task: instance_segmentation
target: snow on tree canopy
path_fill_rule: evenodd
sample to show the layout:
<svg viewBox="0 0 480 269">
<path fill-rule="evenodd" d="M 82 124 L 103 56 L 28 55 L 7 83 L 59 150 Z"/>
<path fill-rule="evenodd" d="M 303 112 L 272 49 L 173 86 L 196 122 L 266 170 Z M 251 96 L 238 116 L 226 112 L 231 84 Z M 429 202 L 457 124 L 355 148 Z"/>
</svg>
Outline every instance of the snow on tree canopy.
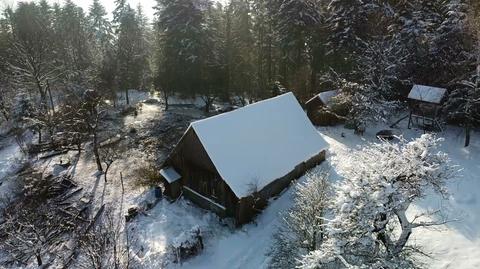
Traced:
<svg viewBox="0 0 480 269">
<path fill-rule="evenodd" d="M 445 95 L 445 94 L 447 90 L 443 88 L 439 88 L 435 87 L 420 85 L 414 85 L 408 96 L 409 99 L 412 99 L 420 101 L 432 103 L 436 104 L 440 104 Z"/>
<path fill-rule="evenodd" d="M 258 102 L 236 110 L 192 123 L 189 128 L 193 128 L 221 177 L 229 186 L 238 198 L 246 197 L 256 190 L 260 190 L 272 182 L 284 176 L 290 172 L 299 164 L 317 155 L 327 148 L 327 144 L 310 122 L 300 105 L 292 93 L 287 93 L 270 99 Z"/>
</svg>

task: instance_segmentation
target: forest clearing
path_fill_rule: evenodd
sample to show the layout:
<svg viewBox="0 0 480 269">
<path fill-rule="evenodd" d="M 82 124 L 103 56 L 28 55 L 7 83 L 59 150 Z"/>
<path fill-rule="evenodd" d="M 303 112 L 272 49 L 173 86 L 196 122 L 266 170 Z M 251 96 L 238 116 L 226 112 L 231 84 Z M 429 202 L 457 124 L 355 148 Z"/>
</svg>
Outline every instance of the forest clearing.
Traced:
<svg viewBox="0 0 480 269">
<path fill-rule="evenodd" d="M 361 1 L 339 0 L 0 0 L 0 268 L 94 268 L 98 269 L 183 268 L 415 269 L 480 268 L 480 178 L 480 2 L 476 0 L 367 0 Z"/>
</svg>

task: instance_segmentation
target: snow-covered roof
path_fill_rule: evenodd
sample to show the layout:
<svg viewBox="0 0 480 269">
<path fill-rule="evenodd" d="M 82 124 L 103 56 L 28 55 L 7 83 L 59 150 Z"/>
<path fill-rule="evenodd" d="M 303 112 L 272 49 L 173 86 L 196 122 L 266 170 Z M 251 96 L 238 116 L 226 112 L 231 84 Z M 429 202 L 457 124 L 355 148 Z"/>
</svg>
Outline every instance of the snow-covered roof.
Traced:
<svg viewBox="0 0 480 269">
<path fill-rule="evenodd" d="M 327 148 L 327 144 L 311 123 L 295 97 L 291 92 L 270 99 L 258 102 L 236 110 L 192 123 L 190 128 L 193 128 L 215 166 L 220 175 L 239 198 L 245 197 L 252 193 L 252 189 L 260 190 L 270 183 L 292 171 L 297 165 L 311 158 Z"/>
<path fill-rule="evenodd" d="M 328 91 L 322 92 L 316 95 L 309 100 L 308 99 L 307 103 L 312 101 L 317 98 L 319 98 L 322 102 L 324 105 L 328 105 L 333 97 L 337 96 L 339 93 L 339 91 L 337 90 L 330 90 L 332 91 Z"/>
<path fill-rule="evenodd" d="M 420 85 L 414 85 L 411 90 L 408 96 L 409 99 L 412 99 L 436 104 L 440 104 L 447 90 L 443 88 L 439 88 L 435 87 Z"/>
<path fill-rule="evenodd" d="M 172 183 L 181 178 L 181 176 L 176 170 L 171 167 L 167 167 L 160 170 L 160 174 L 166 179 L 168 183 Z"/>
<path fill-rule="evenodd" d="M 328 91 L 319 93 L 318 96 L 324 104 L 328 104 L 331 100 L 331 99 L 339 94 L 340 93 L 336 90 L 331 90 L 333 91 Z"/>
</svg>

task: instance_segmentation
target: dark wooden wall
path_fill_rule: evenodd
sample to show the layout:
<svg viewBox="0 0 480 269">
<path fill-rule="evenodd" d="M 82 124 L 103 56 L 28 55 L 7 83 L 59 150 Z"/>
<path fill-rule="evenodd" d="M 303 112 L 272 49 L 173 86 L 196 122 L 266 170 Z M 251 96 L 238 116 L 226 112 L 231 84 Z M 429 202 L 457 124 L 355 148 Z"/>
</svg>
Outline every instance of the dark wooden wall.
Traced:
<svg viewBox="0 0 480 269">
<path fill-rule="evenodd" d="M 275 180 L 266 186 L 257 193 L 251 196 L 240 199 L 236 214 L 237 223 L 242 224 L 247 223 L 252 220 L 255 215 L 266 205 L 268 199 L 281 193 L 286 188 L 289 186 L 293 179 L 297 179 L 304 175 L 308 170 L 318 165 L 325 160 L 326 155 L 326 151 L 324 150 L 308 160 L 297 165 L 294 169 L 284 176 Z M 260 204 L 260 208 L 256 207 Z"/>
<path fill-rule="evenodd" d="M 175 149 L 166 161 L 165 165 L 172 166 L 182 175 L 181 181 L 182 185 L 186 186 L 206 197 L 213 200 L 227 208 L 227 214 L 231 216 L 235 214 L 238 199 L 227 184 L 222 179 L 195 132 L 191 127 L 182 138 Z"/>
</svg>

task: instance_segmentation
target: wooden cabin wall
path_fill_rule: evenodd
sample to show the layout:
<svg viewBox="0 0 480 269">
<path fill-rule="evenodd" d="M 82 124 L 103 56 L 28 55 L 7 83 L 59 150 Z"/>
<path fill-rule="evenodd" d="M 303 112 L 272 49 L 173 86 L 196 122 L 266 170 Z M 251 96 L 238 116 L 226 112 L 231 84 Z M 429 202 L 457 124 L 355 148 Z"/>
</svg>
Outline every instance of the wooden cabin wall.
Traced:
<svg viewBox="0 0 480 269">
<path fill-rule="evenodd" d="M 237 224 L 241 225 L 250 222 L 253 218 L 260 210 L 256 208 L 258 201 L 254 201 L 260 198 L 260 202 L 264 201 L 265 202 L 270 198 L 279 194 L 286 188 L 288 187 L 292 180 L 297 179 L 304 175 L 308 170 L 318 165 L 324 161 L 326 157 L 326 151 L 324 150 L 319 153 L 308 160 L 299 164 L 291 171 L 286 175 L 272 182 L 266 186 L 256 194 L 253 195 L 257 197 L 250 196 L 239 199 L 239 204 L 237 208 L 236 215 Z"/>
<path fill-rule="evenodd" d="M 229 215 L 233 216 L 235 212 L 238 199 L 230 188 L 222 179 L 199 139 L 193 129 L 189 129 L 165 164 L 175 167 L 182 177 L 180 182 L 184 185 L 226 207 Z"/>
<path fill-rule="evenodd" d="M 320 98 L 317 95 L 317 97 L 310 101 L 305 104 L 305 107 L 307 112 L 307 116 L 310 118 L 315 115 L 315 113 L 319 108 L 324 106 L 324 105 Z"/>
</svg>

